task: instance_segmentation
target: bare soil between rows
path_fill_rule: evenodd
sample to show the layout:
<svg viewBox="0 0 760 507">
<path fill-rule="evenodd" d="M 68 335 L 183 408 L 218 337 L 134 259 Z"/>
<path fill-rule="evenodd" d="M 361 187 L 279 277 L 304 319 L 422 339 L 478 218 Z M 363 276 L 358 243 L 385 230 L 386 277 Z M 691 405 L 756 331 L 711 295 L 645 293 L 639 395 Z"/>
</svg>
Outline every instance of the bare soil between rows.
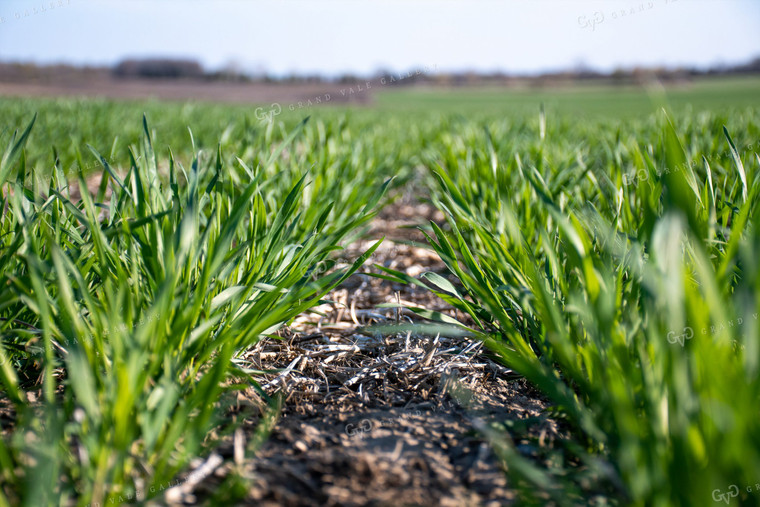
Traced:
<svg viewBox="0 0 760 507">
<path fill-rule="evenodd" d="M 414 227 L 431 219 L 441 222 L 443 217 L 428 206 L 402 202 L 385 209 L 373 223 L 370 239 L 348 249 L 344 257 L 353 259 L 383 235 L 386 240 L 358 273 L 327 297 L 331 302 L 300 318 L 277 339 L 263 340 L 242 357 L 249 368 L 260 370 L 278 370 L 259 379 L 266 393 L 282 396 L 284 401 L 279 419 L 255 458 L 237 466 L 253 481 L 245 504 L 269 506 L 444 505 L 454 506 L 519 504 L 518 493 L 490 444 L 478 429 L 493 421 L 531 419 L 529 433 L 548 445 L 560 436 L 558 425 L 545 414 L 548 402 L 521 377 L 499 363 L 478 341 L 465 337 L 422 336 L 406 332 L 384 336 L 367 330 L 366 325 L 419 321 L 411 312 L 376 307 L 383 303 L 398 303 L 441 311 L 465 320 L 444 302 L 419 288 L 397 285 L 367 274 L 380 272 L 372 266 L 376 263 L 416 276 L 429 269 L 445 275 L 445 266 L 435 254 L 417 245 L 424 237 Z M 189 495 L 170 498 L 184 504 L 201 503 L 218 489 L 234 460 L 234 441 L 218 452 L 228 461 Z M 244 436 L 251 439 L 259 421 L 250 421 Z M 240 394 L 240 403 L 258 400 L 257 394 Z"/>
</svg>

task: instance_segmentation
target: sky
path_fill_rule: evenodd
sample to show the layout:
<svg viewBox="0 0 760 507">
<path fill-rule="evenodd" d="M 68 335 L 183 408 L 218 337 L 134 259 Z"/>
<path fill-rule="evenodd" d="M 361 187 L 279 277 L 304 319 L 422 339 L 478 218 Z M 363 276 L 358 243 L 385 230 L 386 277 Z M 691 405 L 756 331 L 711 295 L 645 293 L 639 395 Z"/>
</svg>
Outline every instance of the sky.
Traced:
<svg viewBox="0 0 760 507">
<path fill-rule="evenodd" d="M 365 75 L 377 72 L 414 70 L 503 72 L 526 74 L 583 67 L 606 71 L 637 66 L 692 66 L 703 68 L 715 65 L 742 63 L 760 55 L 760 0 L 498 0 L 151 0 L 0 0 L 0 61 L 110 65 L 128 57 L 177 57 L 198 59 L 207 69 L 216 70 L 232 64 L 249 73 L 336 75 L 346 73 Z"/>
</svg>

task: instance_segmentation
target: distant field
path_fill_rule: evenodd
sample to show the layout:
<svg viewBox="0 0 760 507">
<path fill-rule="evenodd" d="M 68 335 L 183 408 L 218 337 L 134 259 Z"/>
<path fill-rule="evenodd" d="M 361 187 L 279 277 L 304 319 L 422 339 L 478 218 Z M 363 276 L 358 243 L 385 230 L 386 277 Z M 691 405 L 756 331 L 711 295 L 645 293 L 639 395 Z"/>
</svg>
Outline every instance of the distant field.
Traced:
<svg viewBox="0 0 760 507">
<path fill-rule="evenodd" d="M 760 77 L 742 78 L 704 79 L 688 84 L 668 86 L 666 90 L 655 88 L 648 90 L 630 87 L 609 87 L 583 86 L 542 90 L 462 89 L 441 90 L 437 89 L 394 89 L 378 93 L 376 97 L 376 107 L 381 110 L 396 111 L 401 110 L 454 112 L 464 114 L 478 113 L 492 115 L 505 115 L 537 110 L 542 102 L 551 114 L 568 114 L 586 116 L 642 116 L 647 115 L 666 105 L 675 110 L 682 110 L 690 106 L 696 111 L 706 109 L 760 107 Z"/>
<path fill-rule="evenodd" d="M 298 107 L 298 102 L 282 101 L 277 103 L 239 104 L 125 99 L 121 100 L 76 98 L 20 98 L 0 97 L 0 112 L 7 128 L 24 124 L 35 112 L 39 113 L 34 133 L 36 142 L 27 147 L 28 163 L 48 165 L 52 162 L 50 147 L 56 146 L 65 171 L 74 166 L 76 158 L 75 147 L 84 150 L 85 173 L 97 167 L 83 146 L 89 144 L 103 149 L 112 148 L 116 160 L 124 157 L 126 145 L 139 141 L 142 131 L 138 118 L 146 112 L 154 129 L 161 134 L 161 146 L 171 146 L 177 155 L 187 155 L 188 127 L 192 129 L 197 148 L 213 149 L 221 139 L 222 143 L 246 141 L 265 132 L 271 124 L 291 128 L 308 116 L 315 120 L 333 121 L 349 118 L 354 126 L 371 129 L 390 126 L 397 135 L 410 129 L 417 131 L 438 124 L 444 117 L 476 119 L 492 125 L 504 120 L 537 122 L 542 103 L 550 122 L 575 122 L 581 118 L 618 125 L 620 119 L 643 121 L 651 118 L 664 106 L 673 113 L 691 114 L 706 110 L 716 115 L 720 123 L 729 126 L 746 146 L 760 137 L 752 128 L 743 128 L 733 111 L 757 111 L 760 106 L 760 77 L 743 78 L 705 80 L 686 86 L 668 88 L 663 95 L 637 88 L 585 87 L 546 90 L 442 89 L 380 88 L 369 104 L 348 106 L 332 100 L 319 105 Z M 341 95 L 339 88 L 331 95 Z"/>
<path fill-rule="evenodd" d="M 34 97 L 22 98 L 0 97 L 0 110 L 6 126 L 23 124 L 35 111 L 40 113 L 35 130 L 36 143 L 29 147 L 27 155 L 31 163 L 51 159 L 49 147 L 56 146 L 66 169 L 75 162 L 74 147 L 88 144 L 118 148 L 137 141 L 142 133 L 137 117 L 145 112 L 151 120 L 151 126 L 161 133 L 162 142 L 181 152 L 188 139 L 188 126 L 192 129 L 198 147 L 212 148 L 221 139 L 247 139 L 266 128 L 273 122 L 293 126 L 308 116 L 328 121 L 349 117 L 356 125 L 396 125 L 399 131 L 440 121 L 443 116 L 464 117 L 492 123 L 507 119 L 536 121 L 542 104 L 550 121 L 574 122 L 584 118 L 615 123 L 620 119 L 645 121 L 664 107 L 673 112 L 687 114 L 708 111 L 718 115 L 723 123 L 738 130 L 737 135 L 744 135 L 731 112 L 760 109 L 760 77 L 725 79 L 707 79 L 688 85 L 668 88 L 663 94 L 638 88 L 587 87 L 559 88 L 548 90 L 379 88 L 368 104 L 350 106 L 333 100 L 310 106 L 305 101 L 302 108 L 292 99 L 273 103 L 233 104 L 202 101 L 168 101 L 130 99 L 44 98 Z M 751 130 L 746 132 L 747 138 L 758 138 L 757 134 Z M 341 95 L 342 87 L 330 91 L 332 96 Z"/>
<path fill-rule="evenodd" d="M 330 84 L 294 85 L 177 82 L 165 81 L 152 82 L 143 80 L 83 83 L 39 84 L 0 83 L 0 101 L 37 100 L 45 103 L 58 97 L 66 97 L 74 101 L 124 101 L 135 105 L 160 103 L 162 107 L 178 107 L 187 103 L 228 108 L 232 115 L 246 110 L 259 120 L 301 118 L 306 115 L 324 114 L 328 111 L 362 111 L 455 113 L 498 116 L 536 111 L 542 103 L 548 113 L 592 117 L 643 117 L 666 106 L 674 110 L 755 107 L 760 107 L 760 76 L 722 78 L 703 78 L 690 83 L 670 84 L 663 88 L 655 85 L 647 89 L 641 87 L 600 85 L 570 85 L 533 89 L 473 87 L 447 88 L 430 88 L 407 86 L 384 86 L 375 81 L 371 86 Z"/>
</svg>

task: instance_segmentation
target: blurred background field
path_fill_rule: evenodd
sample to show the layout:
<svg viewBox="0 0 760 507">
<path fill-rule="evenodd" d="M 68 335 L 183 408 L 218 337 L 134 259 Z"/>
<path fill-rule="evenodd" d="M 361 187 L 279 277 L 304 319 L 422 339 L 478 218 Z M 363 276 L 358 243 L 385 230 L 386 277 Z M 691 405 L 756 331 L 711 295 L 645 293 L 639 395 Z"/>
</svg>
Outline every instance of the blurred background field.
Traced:
<svg viewBox="0 0 760 507">
<path fill-rule="evenodd" d="M 571 115 L 577 119 L 602 117 L 628 119 L 640 119 L 649 115 L 661 105 L 677 112 L 688 108 L 692 111 L 707 110 L 718 108 L 739 108 L 756 107 L 760 101 L 760 78 L 752 76 L 737 78 L 707 78 L 678 84 L 662 85 L 653 81 L 650 86 L 579 85 L 551 86 L 544 89 L 529 89 L 518 91 L 489 88 L 479 89 L 420 90 L 416 89 L 386 92 L 377 95 L 377 107 L 381 110 L 422 112 L 431 111 L 466 114 L 489 114 L 494 116 L 531 113 L 543 103 L 547 111 L 557 115 Z"/>
<path fill-rule="evenodd" d="M 525 90 L 485 88 L 390 87 L 361 93 L 371 94 L 372 100 L 362 105 L 328 102 L 297 108 L 298 101 L 282 101 L 275 110 L 272 103 L 252 103 L 230 104 L 202 101 L 141 99 L 119 100 L 100 98 L 0 98 L 0 112 L 12 125 L 20 125 L 35 113 L 39 113 L 35 133 L 36 143 L 28 148 L 27 156 L 30 164 L 52 164 L 49 147 L 56 146 L 65 170 L 74 166 L 75 148 L 90 144 L 106 151 L 113 149 L 113 156 L 125 155 L 124 148 L 139 139 L 142 130 L 134 118 L 147 113 L 164 146 L 179 147 L 186 145 L 190 126 L 198 147 L 212 149 L 218 143 L 239 143 L 267 130 L 274 123 L 293 126 L 307 117 L 328 120 L 344 117 L 359 125 L 407 129 L 412 125 L 422 126 L 448 115 L 489 122 L 536 118 L 540 107 L 555 121 L 645 121 L 663 108 L 678 114 L 695 114 L 720 111 L 729 126 L 734 112 L 756 109 L 760 103 L 760 77 L 704 78 L 679 85 L 623 86 L 577 85 Z M 322 85 L 325 91 L 316 96 L 337 95 L 351 85 Z M 94 161 L 86 172 L 97 169 Z"/>
</svg>

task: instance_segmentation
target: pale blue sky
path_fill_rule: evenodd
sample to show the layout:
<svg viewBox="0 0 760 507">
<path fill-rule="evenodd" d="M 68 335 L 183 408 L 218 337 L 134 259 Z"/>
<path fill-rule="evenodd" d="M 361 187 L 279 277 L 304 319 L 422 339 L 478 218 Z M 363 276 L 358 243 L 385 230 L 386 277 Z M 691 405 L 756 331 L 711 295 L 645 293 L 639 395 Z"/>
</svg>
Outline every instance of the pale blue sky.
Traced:
<svg viewBox="0 0 760 507">
<path fill-rule="evenodd" d="M 581 62 L 602 70 L 639 65 L 694 65 L 702 67 L 719 63 L 738 63 L 760 55 L 760 0 L 535 0 L 531 1 L 451 0 L 213 0 L 0 0 L 0 60 L 94 64 L 111 64 L 127 56 L 195 57 L 212 70 L 234 61 L 247 71 L 260 70 L 278 74 L 293 72 L 334 74 L 343 72 L 370 73 L 380 68 L 397 71 L 434 66 L 440 70 L 499 70 L 524 73 L 572 67 Z"/>
</svg>

